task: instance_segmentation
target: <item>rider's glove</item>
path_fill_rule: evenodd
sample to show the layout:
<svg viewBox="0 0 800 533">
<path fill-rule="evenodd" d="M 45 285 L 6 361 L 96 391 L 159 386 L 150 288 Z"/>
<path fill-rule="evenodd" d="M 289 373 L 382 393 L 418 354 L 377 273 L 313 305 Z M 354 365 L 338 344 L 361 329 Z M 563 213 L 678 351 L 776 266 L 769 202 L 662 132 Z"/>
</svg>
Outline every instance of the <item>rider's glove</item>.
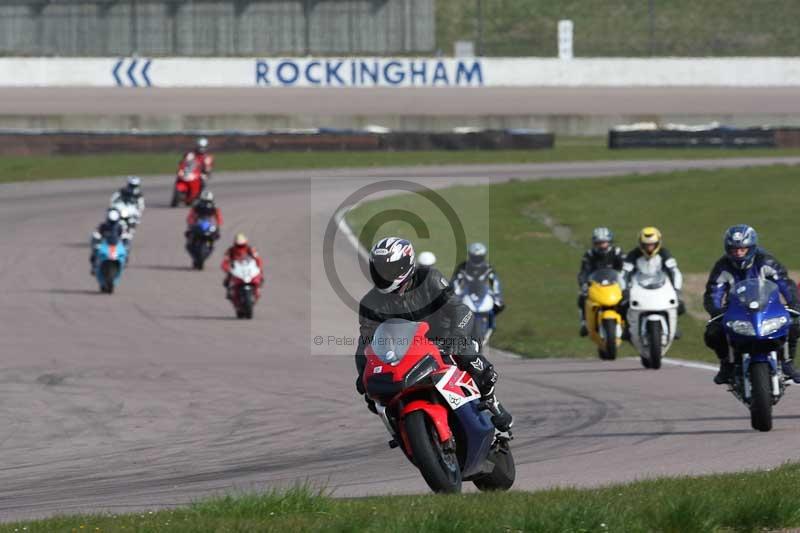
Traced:
<svg viewBox="0 0 800 533">
<path fill-rule="evenodd" d="M 362 376 L 360 375 L 358 376 L 357 376 L 355 384 L 357 392 L 362 395 L 366 394 L 366 391 L 364 387 L 363 380 Z"/>
<path fill-rule="evenodd" d="M 504 303 L 500 302 L 496 302 L 494 306 L 494 311 L 495 315 L 497 315 L 501 313 L 505 308 L 506 307 Z"/>
</svg>

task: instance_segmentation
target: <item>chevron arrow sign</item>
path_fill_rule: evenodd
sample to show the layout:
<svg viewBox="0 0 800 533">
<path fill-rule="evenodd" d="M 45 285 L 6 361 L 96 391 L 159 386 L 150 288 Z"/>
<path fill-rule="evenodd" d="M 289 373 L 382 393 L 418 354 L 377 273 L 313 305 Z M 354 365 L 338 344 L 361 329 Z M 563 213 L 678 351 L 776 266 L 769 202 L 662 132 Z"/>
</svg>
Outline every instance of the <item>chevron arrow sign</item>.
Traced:
<svg viewBox="0 0 800 533">
<path fill-rule="evenodd" d="M 151 87 L 152 83 L 149 77 L 149 70 L 153 60 L 141 58 L 121 58 L 113 65 L 112 74 L 115 82 L 118 87 Z"/>
</svg>

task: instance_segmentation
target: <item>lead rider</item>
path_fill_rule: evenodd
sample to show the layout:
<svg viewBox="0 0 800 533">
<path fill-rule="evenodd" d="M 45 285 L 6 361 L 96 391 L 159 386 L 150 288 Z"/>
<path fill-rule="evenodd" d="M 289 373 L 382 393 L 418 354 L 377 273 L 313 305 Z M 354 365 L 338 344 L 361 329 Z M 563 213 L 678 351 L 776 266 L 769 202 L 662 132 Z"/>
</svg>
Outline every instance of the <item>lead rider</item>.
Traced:
<svg viewBox="0 0 800 533">
<path fill-rule="evenodd" d="M 788 276 L 786 268 L 772 256 L 758 246 L 758 237 L 756 231 L 748 225 L 736 225 L 727 229 L 724 236 L 725 254 L 718 260 L 709 276 L 704 296 L 704 307 L 712 318 L 725 312 L 729 292 L 736 283 L 748 279 L 767 279 L 776 283 L 788 307 L 796 311 L 800 310 L 796 285 Z M 707 346 L 715 351 L 720 361 L 720 370 L 713 380 L 717 384 L 729 383 L 733 378 L 735 367 L 728 359 L 729 348 L 723 325 L 719 320 L 707 324 L 704 340 Z M 796 354 L 798 338 L 800 334 L 800 327 L 794 319 L 788 333 L 788 358 L 783 361 L 782 370 L 785 375 L 800 384 L 800 374 L 794 367 L 792 360 Z"/>
<path fill-rule="evenodd" d="M 378 326 L 384 321 L 395 318 L 418 322 L 427 321 L 430 327 L 427 337 L 442 348 L 443 352 L 452 355 L 458 367 L 472 377 L 481 393 L 483 402 L 493 411 L 492 421 L 499 431 L 508 431 L 512 425 L 512 417 L 495 397 L 494 390 L 498 377 L 492 365 L 479 351 L 479 343 L 470 337 L 474 319 L 472 312 L 454 294 L 447 278 L 435 268 L 416 265 L 413 245 L 407 240 L 396 237 L 389 237 L 381 240 L 371 248 L 369 259 L 370 274 L 374 287 L 362 298 L 359 308 L 360 336 L 355 358 L 358 375 L 356 382 L 356 390 L 364 396 L 370 410 L 376 412 L 374 403 L 365 393 L 362 379 L 366 361 L 364 351 Z"/>
</svg>

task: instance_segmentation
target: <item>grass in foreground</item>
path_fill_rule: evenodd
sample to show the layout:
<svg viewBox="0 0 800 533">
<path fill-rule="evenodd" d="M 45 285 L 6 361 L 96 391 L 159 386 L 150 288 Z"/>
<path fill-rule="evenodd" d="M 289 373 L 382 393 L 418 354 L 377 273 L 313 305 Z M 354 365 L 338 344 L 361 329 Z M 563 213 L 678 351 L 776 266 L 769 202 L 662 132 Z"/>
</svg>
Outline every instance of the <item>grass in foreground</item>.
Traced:
<svg viewBox="0 0 800 533">
<path fill-rule="evenodd" d="M 778 166 L 755 169 L 681 172 L 650 176 L 521 182 L 479 187 L 454 187 L 439 192 L 454 207 L 464 225 L 468 243 L 477 240 L 489 243 L 489 260 L 495 265 L 504 284 L 508 309 L 498 320 L 498 329 L 491 344 L 531 357 L 597 356 L 591 341 L 578 337 L 577 292 L 576 276 L 582 254 L 588 245 L 592 227 L 607 224 L 616 232 L 618 244 L 628 251 L 635 246 L 637 231 L 645 225 L 657 225 L 665 235 L 665 245 L 676 257 L 688 281 L 686 290 L 690 312 L 680 319 L 684 337 L 673 344 L 668 356 L 716 361 L 701 339 L 705 319 L 700 296 L 710 269 L 722 253 L 722 233 L 728 225 L 745 222 L 759 230 L 762 245 L 775 254 L 790 270 L 800 268 L 800 258 L 794 216 L 786 207 L 786 199 L 800 196 L 798 171 L 790 167 Z M 426 199 L 416 195 L 402 195 L 361 205 L 347 217 L 365 245 L 371 245 L 371 234 L 388 235 L 397 234 L 409 237 L 419 251 L 430 249 L 437 254 L 440 269 L 449 276 L 455 263 L 456 249 L 449 223 Z M 409 224 L 397 221 L 363 229 L 373 216 L 389 207 L 418 213 L 431 230 L 430 238 L 419 238 Z M 637 355 L 627 343 L 621 355 Z"/>
<path fill-rule="evenodd" d="M 469 164 L 533 163 L 539 162 L 650 159 L 693 159 L 714 158 L 800 156 L 800 149 L 758 149 L 736 150 L 714 149 L 654 149 L 608 150 L 603 138 L 567 138 L 558 140 L 555 148 L 550 150 L 500 150 L 385 152 L 322 152 L 222 153 L 217 155 L 217 171 L 302 169 Z M 110 154 L 104 155 L 23 156 L 5 156 L 0 158 L 0 183 L 6 182 L 106 176 L 170 174 L 176 170 L 180 154 Z"/>
<path fill-rule="evenodd" d="M 363 532 L 523 532 L 653 532 L 763 531 L 800 526 L 800 494 L 795 490 L 800 482 L 800 464 L 788 464 L 774 470 L 689 478 L 659 479 L 590 490 L 563 489 L 534 492 L 489 493 L 447 496 L 440 495 L 390 496 L 356 499 L 335 499 L 308 488 L 298 488 L 282 492 L 213 499 L 175 510 L 114 515 L 86 515 L 0 525 L 0 532 L 95 532 L 128 531 L 145 533 L 159 531 L 182 532 L 226 531 L 249 532 L 284 531 Z"/>
</svg>

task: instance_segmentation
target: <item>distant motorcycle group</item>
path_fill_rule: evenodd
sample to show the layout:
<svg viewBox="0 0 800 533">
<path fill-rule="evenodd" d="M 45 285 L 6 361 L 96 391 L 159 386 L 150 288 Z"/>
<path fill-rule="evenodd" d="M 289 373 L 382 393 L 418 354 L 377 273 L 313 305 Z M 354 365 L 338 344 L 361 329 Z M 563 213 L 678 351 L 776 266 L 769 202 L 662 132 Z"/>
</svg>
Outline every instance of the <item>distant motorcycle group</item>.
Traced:
<svg viewBox="0 0 800 533">
<path fill-rule="evenodd" d="M 704 305 L 710 316 L 705 335 L 705 344 L 715 351 L 720 360 L 720 369 L 714 380 L 718 385 L 726 384 L 735 397 L 749 407 L 753 430 L 768 431 L 772 428 L 772 407 L 782 398 L 786 386 L 793 381 L 800 384 L 800 374 L 794 368 L 793 361 L 800 332 L 800 308 L 796 286 L 780 263 L 759 247 L 755 230 L 744 224 L 727 229 L 724 239 L 725 254 L 716 264 L 709 277 L 704 298 Z M 682 277 L 675 260 L 661 245 L 661 233 L 657 228 L 649 227 L 640 230 L 638 248 L 622 259 L 621 249 L 613 246 L 613 235 L 608 228 L 600 227 L 592 231 L 593 248 L 584 255 L 578 282 L 581 288 L 578 303 L 581 314 L 581 336 L 588 335 L 596 345 L 601 359 L 613 360 L 623 340 L 630 340 L 639 353 L 642 366 L 649 369 L 660 369 L 663 357 L 680 333 L 677 316 L 685 311 L 681 295 Z"/>
<path fill-rule="evenodd" d="M 215 204 L 214 195 L 207 187 L 213 167 L 213 156 L 207 152 L 208 140 L 200 137 L 194 150 L 188 152 L 180 159 L 169 205 L 176 208 L 179 204 L 191 206 L 187 219 L 187 228 L 185 232 L 185 248 L 192 260 L 192 268 L 202 270 L 213 251 L 215 242 L 219 239 L 222 223 L 222 213 Z M 132 240 L 143 213 L 145 205 L 141 189 L 141 178 L 131 175 L 127 180 L 126 186 L 112 196 L 106 218 L 92 235 L 92 253 L 90 259 L 92 275 L 96 276 L 102 292 L 111 294 L 119 282 L 123 271 L 129 262 Z M 226 290 L 226 298 L 230 300 L 238 318 L 251 319 L 263 282 L 263 263 L 257 251 L 250 245 L 246 236 L 240 233 L 235 236 L 233 245 L 227 250 L 221 266 L 226 275 L 223 283 Z"/>
</svg>

